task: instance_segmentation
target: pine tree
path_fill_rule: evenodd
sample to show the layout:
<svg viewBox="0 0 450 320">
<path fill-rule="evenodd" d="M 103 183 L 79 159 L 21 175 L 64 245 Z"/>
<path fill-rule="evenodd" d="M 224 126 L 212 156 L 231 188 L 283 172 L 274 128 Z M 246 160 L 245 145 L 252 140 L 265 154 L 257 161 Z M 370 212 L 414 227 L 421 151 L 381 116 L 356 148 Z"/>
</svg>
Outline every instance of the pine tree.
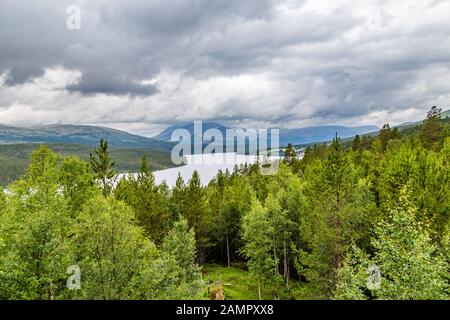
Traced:
<svg viewBox="0 0 450 320">
<path fill-rule="evenodd" d="M 124 201 L 133 209 L 140 224 L 145 230 L 147 235 L 158 245 L 171 227 L 172 220 L 168 211 L 167 202 L 168 195 L 163 192 L 163 188 L 155 184 L 154 176 L 149 167 L 147 160 L 144 156 L 141 162 L 141 168 L 137 176 L 131 176 L 121 181 L 115 191 L 116 198 Z"/>
<path fill-rule="evenodd" d="M 301 217 L 300 228 L 300 234 L 307 245 L 305 249 L 300 250 L 300 264 L 304 266 L 303 274 L 309 281 L 310 293 L 313 298 L 329 298 L 337 283 L 337 270 L 341 268 L 344 256 L 352 242 L 367 243 L 370 232 L 370 228 L 374 220 L 375 208 L 374 200 L 365 181 L 356 179 L 355 173 L 347 155 L 343 152 L 340 139 L 336 138 L 331 146 L 327 160 L 323 164 L 318 162 L 310 166 L 306 173 L 308 184 L 305 190 L 305 211 Z"/>
<path fill-rule="evenodd" d="M 361 137 L 358 135 L 356 135 L 352 142 L 352 149 L 355 151 L 359 151 L 361 150 L 361 146 L 362 142 L 361 141 Z"/>
<path fill-rule="evenodd" d="M 428 111 L 427 117 L 422 126 L 420 137 L 424 147 L 427 149 L 432 149 L 435 144 L 442 138 L 443 130 L 443 123 L 441 117 L 442 109 L 434 106 Z"/>
<path fill-rule="evenodd" d="M 107 140 L 101 139 L 98 147 L 94 150 L 94 154 L 90 153 L 90 162 L 91 166 L 95 179 L 99 181 L 104 195 L 106 196 L 110 194 L 112 189 L 113 179 L 116 175 L 116 173 L 114 170 L 115 162 L 111 159 Z"/>
<path fill-rule="evenodd" d="M 179 172 L 178 174 L 175 185 L 171 191 L 171 195 L 170 199 L 169 208 L 171 215 L 174 220 L 177 220 L 185 216 L 185 208 L 187 207 L 187 203 L 188 199 L 186 197 L 186 191 L 187 193 L 185 182 Z"/>
<path fill-rule="evenodd" d="M 200 177 L 197 171 L 194 171 L 192 177 L 189 181 L 187 186 L 185 195 L 186 202 L 184 202 L 184 211 L 183 213 L 189 224 L 189 226 L 194 228 L 196 237 L 198 261 L 201 263 L 204 262 L 210 251 L 212 245 L 211 240 L 211 212 L 208 206 L 208 200 L 204 189 L 201 184 Z"/>
<path fill-rule="evenodd" d="M 399 133 L 397 128 L 391 129 L 390 125 L 386 123 L 380 131 L 379 136 L 378 138 L 381 143 L 381 151 L 383 152 L 387 150 L 388 145 L 391 140 L 399 139 L 400 137 L 400 133 Z"/>
<path fill-rule="evenodd" d="M 290 164 L 294 162 L 292 161 L 295 161 L 297 156 L 296 151 L 292 144 L 293 143 L 289 143 L 284 152 L 284 160 L 285 162 Z"/>
</svg>

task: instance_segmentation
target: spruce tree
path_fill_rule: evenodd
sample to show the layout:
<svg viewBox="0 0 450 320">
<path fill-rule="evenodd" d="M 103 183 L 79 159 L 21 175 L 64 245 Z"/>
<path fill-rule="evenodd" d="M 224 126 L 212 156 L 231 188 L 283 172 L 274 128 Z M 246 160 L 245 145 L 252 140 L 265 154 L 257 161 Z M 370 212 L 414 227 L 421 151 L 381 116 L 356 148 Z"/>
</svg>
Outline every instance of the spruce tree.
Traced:
<svg viewBox="0 0 450 320">
<path fill-rule="evenodd" d="M 186 186 L 182 176 L 178 173 L 175 185 L 171 191 L 171 195 L 170 199 L 169 208 L 171 215 L 174 220 L 177 220 L 185 216 L 185 209 L 187 206 L 186 190 Z"/>
<path fill-rule="evenodd" d="M 337 270 L 342 267 L 343 259 L 351 243 L 356 242 L 363 244 L 367 242 L 374 219 L 375 209 L 374 200 L 370 193 L 367 183 L 363 180 L 358 180 L 348 157 L 343 151 L 340 139 L 336 138 L 331 145 L 327 160 L 323 163 L 317 162 L 309 167 L 306 173 L 307 183 L 305 190 L 306 199 L 304 205 L 305 210 L 301 217 L 300 224 L 300 234 L 307 248 L 300 250 L 300 264 L 304 266 L 303 275 L 309 280 L 310 294 L 312 298 L 321 299 L 329 298 L 337 283 Z"/>
<path fill-rule="evenodd" d="M 185 205 L 183 213 L 188 222 L 190 227 L 193 227 L 196 235 L 197 250 L 198 262 L 203 263 L 210 252 L 212 244 L 211 241 L 211 211 L 208 205 L 208 199 L 204 189 L 201 184 L 200 177 L 197 171 L 194 171 L 192 177 L 189 181 L 186 190 L 185 196 L 186 196 L 184 204 Z"/>
<path fill-rule="evenodd" d="M 293 143 L 289 143 L 284 152 L 284 161 L 289 164 L 291 164 L 295 161 L 297 156 L 296 151 L 292 144 Z"/>
<path fill-rule="evenodd" d="M 442 109 L 435 106 L 433 106 L 427 114 L 427 117 L 422 126 L 422 131 L 421 129 L 420 137 L 424 147 L 427 149 L 432 149 L 437 142 L 441 140 L 444 126 L 441 117 Z"/>
<path fill-rule="evenodd" d="M 116 175 L 114 168 L 115 162 L 111 159 L 107 140 L 101 139 L 98 147 L 95 149 L 93 154 L 90 154 L 90 162 L 91 166 L 94 176 L 94 178 L 100 182 L 100 185 L 104 195 L 106 196 L 110 194 L 112 189 L 113 179 Z"/>
<path fill-rule="evenodd" d="M 173 221 L 170 216 L 167 204 L 168 195 L 164 193 L 163 187 L 156 186 L 154 176 L 148 164 L 146 157 L 144 156 L 141 162 L 141 167 L 137 176 L 131 176 L 121 181 L 115 191 L 115 197 L 126 202 L 134 211 L 139 224 L 145 229 L 146 233 L 156 244 L 160 244 L 163 238 L 167 233 Z"/>
</svg>

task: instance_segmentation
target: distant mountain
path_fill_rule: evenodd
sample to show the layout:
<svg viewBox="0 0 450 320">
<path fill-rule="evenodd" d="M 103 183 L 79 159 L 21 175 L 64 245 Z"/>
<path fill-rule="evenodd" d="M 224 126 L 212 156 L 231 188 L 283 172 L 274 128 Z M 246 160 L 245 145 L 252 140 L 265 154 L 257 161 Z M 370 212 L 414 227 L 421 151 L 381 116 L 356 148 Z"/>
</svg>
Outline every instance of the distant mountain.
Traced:
<svg viewBox="0 0 450 320">
<path fill-rule="evenodd" d="M 293 129 L 280 129 L 280 145 L 284 146 L 290 143 L 297 145 L 307 144 L 319 142 L 324 142 L 332 140 L 337 135 L 341 138 L 347 138 L 379 131 L 379 128 L 375 126 L 357 126 L 353 127 L 339 126 L 312 126 L 314 127 L 309 127 Z"/>
<path fill-rule="evenodd" d="M 318 142 L 323 142 L 331 140 L 335 137 L 336 133 L 342 138 L 352 137 L 358 134 L 360 135 L 379 131 L 379 128 L 375 126 L 360 126 L 356 127 L 336 126 L 313 126 L 315 127 L 310 127 L 291 129 L 280 129 L 280 146 L 285 146 L 289 143 L 296 145 L 308 144 Z M 194 127 L 193 123 L 182 125 L 169 127 L 152 139 L 163 141 L 170 141 L 172 132 L 178 129 L 185 129 L 189 131 L 192 137 L 194 133 Z M 213 122 L 203 122 L 202 125 L 203 133 L 209 129 L 218 129 L 223 135 L 225 139 L 226 130 L 231 128 Z"/>
<path fill-rule="evenodd" d="M 395 126 L 401 130 L 417 126 L 422 124 L 424 120 L 419 120 L 421 121 L 412 122 L 408 122 Z M 450 118 L 450 110 L 446 110 L 448 111 L 443 111 L 441 114 L 441 118 L 444 119 Z"/>
<path fill-rule="evenodd" d="M 0 125 L 0 144 L 34 143 L 63 144 L 97 145 L 100 139 L 103 138 L 107 140 L 111 147 L 120 148 L 148 148 L 158 151 L 169 152 L 172 148 L 173 144 L 164 141 L 160 141 L 109 128 L 93 126 L 79 125 L 50 125 L 32 128 L 21 128 L 3 125 Z"/>
<path fill-rule="evenodd" d="M 191 136 L 194 136 L 194 123 L 190 122 L 192 123 L 171 126 L 167 128 L 163 131 L 157 135 L 152 138 L 159 141 L 171 141 L 171 137 L 172 133 L 173 132 L 178 129 L 184 129 L 190 132 Z M 204 134 L 206 130 L 212 129 L 216 129 L 220 131 L 223 135 L 225 138 L 226 130 L 229 128 L 214 122 L 202 122 L 202 134 Z"/>
</svg>

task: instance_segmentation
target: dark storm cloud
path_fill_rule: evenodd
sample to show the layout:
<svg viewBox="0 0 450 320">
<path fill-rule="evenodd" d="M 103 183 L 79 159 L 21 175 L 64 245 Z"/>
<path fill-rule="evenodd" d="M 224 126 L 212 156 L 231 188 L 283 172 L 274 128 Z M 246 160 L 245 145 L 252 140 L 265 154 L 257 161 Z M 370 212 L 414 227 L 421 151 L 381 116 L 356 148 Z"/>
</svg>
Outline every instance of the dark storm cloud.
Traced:
<svg viewBox="0 0 450 320">
<path fill-rule="evenodd" d="M 149 96 L 154 94 L 158 91 L 156 87 L 152 85 L 143 85 L 136 83 L 129 79 L 118 77 L 115 75 L 108 76 L 104 74 L 97 74 L 89 72 L 84 72 L 80 81 L 75 84 L 71 84 L 65 87 L 69 91 L 79 92 L 87 95 L 101 93 L 109 95 L 118 95 L 141 96 Z"/>
<path fill-rule="evenodd" d="M 1 0 L 0 5 L 0 76 L 0 91 L 0 110 L 6 106 L 10 107 L 9 119 L 21 118 L 19 112 L 14 113 L 13 108 L 27 108 L 38 113 L 44 120 L 52 116 L 42 111 L 61 109 L 61 115 L 54 115 L 56 121 L 100 121 L 108 110 L 115 109 L 107 118 L 112 123 L 164 123 L 174 121 L 188 121 L 195 117 L 210 120 L 281 122 L 308 120 L 327 122 L 344 122 L 374 114 L 428 108 L 430 104 L 448 104 L 450 99 L 450 42 L 449 3 L 444 1 L 365 1 L 349 5 L 346 1 L 304 0 L 183 0 L 124 1 L 118 0 L 41 0 L 37 1 Z M 60 69 L 78 72 L 79 76 L 60 84 L 47 93 L 36 89 L 39 99 L 26 96 L 31 92 L 21 93 L 21 85 L 47 78 L 46 71 Z M 67 7 L 74 4 L 81 8 L 81 30 L 66 29 Z M 77 115 L 67 112 L 63 113 L 68 108 L 77 109 Z M 92 101 L 109 106 L 97 106 L 93 112 Z"/>
<path fill-rule="evenodd" d="M 64 14 L 67 6 L 61 6 L 57 4 L 52 7 L 48 1 L 18 1 L 4 0 L 0 4 L 0 73 L 8 72 L 6 84 L 11 85 L 23 83 L 43 74 L 45 68 L 61 63 L 61 52 L 67 44 L 63 37 L 63 32 L 61 27 L 65 20 Z"/>
<path fill-rule="evenodd" d="M 244 19 L 263 18 L 270 8 L 270 1 L 252 0 L 243 2 L 235 0 L 189 1 L 96 1 L 63 1 L 59 2 L 44 0 L 34 2 L 19 0 L 1 2 L 0 24 L 1 30 L 0 39 L 8 48 L 0 54 L 0 72 L 8 72 L 6 85 L 20 84 L 42 75 L 45 68 L 60 65 L 80 70 L 83 75 L 79 83 L 67 86 L 68 91 L 77 91 L 87 94 L 101 93 L 123 95 L 153 95 L 156 91 L 153 86 L 139 85 L 140 81 L 151 78 L 163 67 L 174 67 L 189 66 L 189 51 L 195 51 L 195 38 L 216 29 L 220 25 L 225 26 L 227 19 Z M 73 3 L 81 7 L 82 29 L 77 31 L 66 29 L 67 7 Z"/>
<path fill-rule="evenodd" d="M 31 79 L 42 76 L 44 73 L 44 69 L 39 67 L 32 66 L 32 65 L 23 64 L 19 65 L 13 67 L 7 72 L 5 82 L 6 86 L 12 86 L 24 83 Z"/>
</svg>

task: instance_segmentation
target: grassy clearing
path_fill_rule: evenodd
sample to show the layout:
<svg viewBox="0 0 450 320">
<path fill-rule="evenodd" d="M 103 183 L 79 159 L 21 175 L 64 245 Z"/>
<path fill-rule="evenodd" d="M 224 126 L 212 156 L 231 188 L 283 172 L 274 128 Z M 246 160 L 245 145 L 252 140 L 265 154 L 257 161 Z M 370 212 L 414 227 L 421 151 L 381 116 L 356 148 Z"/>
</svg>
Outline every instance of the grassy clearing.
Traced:
<svg viewBox="0 0 450 320">
<path fill-rule="evenodd" d="M 207 288 L 205 290 L 204 297 L 208 299 L 209 298 L 208 287 L 211 288 L 220 281 L 223 288 L 224 295 L 226 300 L 258 300 L 258 295 L 257 284 L 252 278 L 249 272 L 240 268 L 234 267 L 228 267 L 217 264 L 207 264 L 203 266 L 203 278 L 207 284 Z M 270 300 L 275 299 L 272 290 L 263 289 L 263 299 Z M 292 299 L 292 294 L 284 289 L 280 294 L 280 299 Z"/>
</svg>

